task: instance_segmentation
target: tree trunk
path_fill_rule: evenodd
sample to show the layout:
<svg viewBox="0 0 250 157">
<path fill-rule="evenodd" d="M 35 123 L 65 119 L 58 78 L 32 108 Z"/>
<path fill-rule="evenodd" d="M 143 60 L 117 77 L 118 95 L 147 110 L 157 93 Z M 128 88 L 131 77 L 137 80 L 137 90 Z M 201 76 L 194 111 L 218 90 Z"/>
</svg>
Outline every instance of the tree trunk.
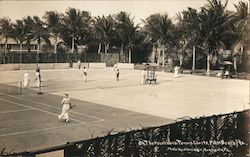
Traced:
<svg viewBox="0 0 250 157">
<path fill-rule="evenodd" d="M 160 53 L 161 50 L 157 48 L 156 51 L 158 55 L 157 61 L 157 65 L 159 69 L 160 64 L 160 60 L 161 52 Z"/>
<path fill-rule="evenodd" d="M 55 60 L 56 64 L 58 62 L 57 57 L 57 49 L 58 39 L 56 35 L 55 37 L 55 41 L 54 45 L 55 43 L 54 48 Z"/>
<path fill-rule="evenodd" d="M 193 58 L 192 71 L 193 73 L 195 71 L 195 67 L 196 57 L 196 52 L 195 54 L 196 49 L 194 45 L 193 48 Z"/>
<path fill-rule="evenodd" d="M 3 64 L 7 63 L 4 61 L 6 60 L 5 57 L 6 59 L 7 47 L 7 43 L 8 39 L 6 38 L 5 42 L 5 46 L 3 58 Z"/>
<path fill-rule="evenodd" d="M 38 46 L 36 56 L 36 68 L 38 68 L 39 57 L 40 49 L 40 42 L 38 42 Z"/>
<path fill-rule="evenodd" d="M 131 63 L 131 56 L 132 58 L 131 54 L 132 50 L 131 52 L 131 48 L 129 48 L 129 63 Z"/>
<path fill-rule="evenodd" d="M 237 74 L 237 58 L 235 56 L 233 59 L 233 62 L 235 74 L 237 77 L 238 72 Z"/>
<path fill-rule="evenodd" d="M 22 43 L 20 43 L 20 62 L 19 62 L 21 65 L 22 61 L 22 51 L 23 47 L 22 49 Z M 20 67 L 19 68 L 20 70 Z"/>
<path fill-rule="evenodd" d="M 124 44 L 122 42 L 121 45 L 120 54 L 123 54 L 124 52 Z"/>
<path fill-rule="evenodd" d="M 207 76 L 210 76 L 210 54 L 208 52 L 207 57 Z"/>
<path fill-rule="evenodd" d="M 99 42 L 98 50 L 98 54 L 102 53 L 101 52 L 101 45 L 102 47 L 101 42 Z"/>
<path fill-rule="evenodd" d="M 165 46 L 163 46 L 162 49 L 162 70 L 164 73 L 165 65 Z"/>
<path fill-rule="evenodd" d="M 57 53 L 57 48 L 58 40 L 56 35 L 55 39 L 54 52 L 56 55 Z"/>
<path fill-rule="evenodd" d="M 155 56 L 157 49 L 153 43 L 153 47 L 152 52 L 150 58 L 150 62 L 155 63 Z"/>
<path fill-rule="evenodd" d="M 105 44 L 105 57 L 104 58 L 106 64 L 107 58 L 107 54 L 109 47 L 109 43 Z"/>
<path fill-rule="evenodd" d="M 105 44 L 105 54 L 107 54 L 109 47 L 109 43 Z"/>
<path fill-rule="evenodd" d="M 74 35 L 72 38 L 72 45 L 71 52 L 73 55 L 74 49 Z"/>
<path fill-rule="evenodd" d="M 183 61 L 183 55 L 181 54 L 179 54 L 179 63 L 180 67 L 182 67 Z"/>
</svg>

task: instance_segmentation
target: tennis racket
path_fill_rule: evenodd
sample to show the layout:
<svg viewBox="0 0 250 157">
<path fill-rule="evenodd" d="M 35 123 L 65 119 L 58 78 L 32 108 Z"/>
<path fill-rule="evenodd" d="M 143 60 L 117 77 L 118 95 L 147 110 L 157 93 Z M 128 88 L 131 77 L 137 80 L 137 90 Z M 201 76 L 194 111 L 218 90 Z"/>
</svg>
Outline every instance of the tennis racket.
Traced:
<svg viewBox="0 0 250 157">
<path fill-rule="evenodd" d="M 77 105 L 71 105 L 70 108 L 71 109 L 75 107 Z"/>
</svg>

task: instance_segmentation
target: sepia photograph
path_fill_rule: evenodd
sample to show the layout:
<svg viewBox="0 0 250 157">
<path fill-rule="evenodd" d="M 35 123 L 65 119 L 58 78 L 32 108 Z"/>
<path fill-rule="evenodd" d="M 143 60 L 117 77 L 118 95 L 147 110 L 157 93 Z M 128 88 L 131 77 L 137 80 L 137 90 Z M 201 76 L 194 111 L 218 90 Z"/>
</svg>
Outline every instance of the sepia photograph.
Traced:
<svg viewBox="0 0 250 157">
<path fill-rule="evenodd" d="M 0 0 L 0 157 L 250 157 L 250 0 Z"/>
</svg>

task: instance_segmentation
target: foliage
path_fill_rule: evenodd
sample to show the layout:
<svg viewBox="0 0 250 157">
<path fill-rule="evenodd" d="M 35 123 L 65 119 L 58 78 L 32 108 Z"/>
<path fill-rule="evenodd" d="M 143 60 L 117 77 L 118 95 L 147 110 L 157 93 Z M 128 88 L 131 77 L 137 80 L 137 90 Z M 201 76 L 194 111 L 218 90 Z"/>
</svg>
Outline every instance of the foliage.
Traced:
<svg viewBox="0 0 250 157">
<path fill-rule="evenodd" d="M 129 52 L 129 54 L 133 53 L 131 57 L 136 59 L 139 62 L 147 62 L 151 50 L 155 51 L 177 53 L 171 56 L 175 60 L 182 55 L 182 59 L 188 57 L 187 52 L 193 52 L 189 50 L 194 46 L 203 50 L 200 52 L 215 56 L 217 56 L 219 49 L 230 49 L 235 53 L 239 50 L 239 45 L 247 47 L 248 33 L 247 16 L 248 4 L 242 1 L 234 5 L 237 11 L 228 11 L 226 8 L 228 2 L 222 3 L 222 0 L 208 0 L 206 5 L 203 6 L 199 12 L 191 7 L 177 14 L 177 22 L 175 23 L 174 19 L 170 18 L 167 13 L 163 14 L 157 13 L 151 15 L 144 20 L 142 26 L 136 25 L 131 17 L 130 13 L 122 11 L 113 15 L 92 17 L 89 12 L 73 8 L 68 8 L 65 13 L 59 13 L 55 11 L 48 11 L 44 13 L 43 20 L 36 16 L 28 16 L 14 22 L 14 25 L 9 18 L 4 18 L 0 19 L 0 37 L 5 39 L 6 44 L 9 38 L 13 38 L 20 44 L 27 44 L 29 48 L 31 41 L 36 40 L 40 48 L 40 43 L 47 43 L 49 46 L 52 37 L 54 40 L 54 53 L 58 53 L 57 46 L 61 45 L 58 42 L 63 42 L 66 47 L 62 51 L 76 50 L 78 46 L 84 45 L 86 47 L 85 52 L 89 52 L 94 53 L 102 51 L 106 52 L 118 52 L 120 48 L 120 54 Z M 140 55 L 143 59 L 137 59 Z M 5 53 L 8 51 L 5 48 Z"/>
</svg>

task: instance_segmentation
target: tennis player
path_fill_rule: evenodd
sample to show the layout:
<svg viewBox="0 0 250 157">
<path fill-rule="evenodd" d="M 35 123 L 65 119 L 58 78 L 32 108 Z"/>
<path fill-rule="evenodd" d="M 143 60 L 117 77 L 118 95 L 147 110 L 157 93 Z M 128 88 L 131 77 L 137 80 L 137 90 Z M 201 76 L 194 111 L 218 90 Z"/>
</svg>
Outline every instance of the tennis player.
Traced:
<svg viewBox="0 0 250 157">
<path fill-rule="evenodd" d="M 58 118 L 61 120 L 65 120 L 63 121 L 67 123 L 68 121 L 69 123 L 69 111 L 71 107 L 71 101 L 68 95 L 68 93 L 64 93 L 65 95 L 65 96 L 62 101 L 61 104 L 63 105 L 61 114 L 59 116 L 58 114 Z"/>
<path fill-rule="evenodd" d="M 25 71 L 23 81 L 23 87 L 26 88 L 29 86 L 30 79 L 28 71 Z"/>
</svg>

